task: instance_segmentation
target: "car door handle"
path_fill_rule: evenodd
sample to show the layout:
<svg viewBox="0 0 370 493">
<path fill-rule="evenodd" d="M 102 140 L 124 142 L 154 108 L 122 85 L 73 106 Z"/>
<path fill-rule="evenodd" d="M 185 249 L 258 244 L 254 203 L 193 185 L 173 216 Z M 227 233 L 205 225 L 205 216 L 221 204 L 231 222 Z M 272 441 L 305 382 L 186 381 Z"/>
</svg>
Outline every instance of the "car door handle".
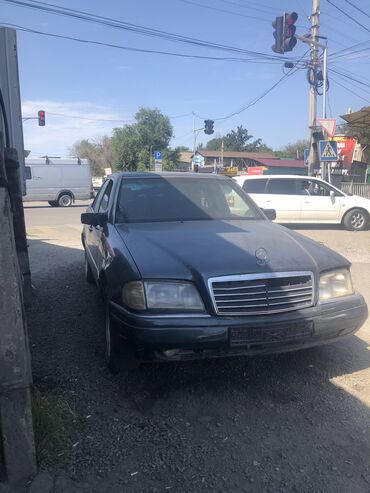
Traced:
<svg viewBox="0 0 370 493">
<path fill-rule="evenodd" d="M 305 204 L 309 204 L 312 202 L 310 201 L 304 201 Z"/>
</svg>

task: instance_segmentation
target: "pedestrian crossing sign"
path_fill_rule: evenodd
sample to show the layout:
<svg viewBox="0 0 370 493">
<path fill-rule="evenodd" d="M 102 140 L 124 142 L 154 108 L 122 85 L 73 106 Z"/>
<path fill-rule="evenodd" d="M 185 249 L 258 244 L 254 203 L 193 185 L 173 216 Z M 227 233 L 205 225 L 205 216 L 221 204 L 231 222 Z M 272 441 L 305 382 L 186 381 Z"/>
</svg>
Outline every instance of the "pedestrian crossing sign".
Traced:
<svg viewBox="0 0 370 493">
<path fill-rule="evenodd" d="M 324 140 L 326 141 L 319 141 L 319 149 L 320 161 L 323 162 L 333 162 L 338 161 L 338 156 L 337 143 L 338 142 L 334 141 Z"/>
</svg>

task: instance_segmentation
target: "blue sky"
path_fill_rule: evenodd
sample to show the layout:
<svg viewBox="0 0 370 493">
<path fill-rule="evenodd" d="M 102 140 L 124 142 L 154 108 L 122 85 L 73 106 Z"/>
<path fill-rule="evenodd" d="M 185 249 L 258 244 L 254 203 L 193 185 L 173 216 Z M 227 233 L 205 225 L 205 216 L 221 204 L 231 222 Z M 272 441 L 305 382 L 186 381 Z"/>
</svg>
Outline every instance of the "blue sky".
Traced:
<svg viewBox="0 0 370 493">
<path fill-rule="evenodd" d="M 212 119 L 227 115 L 242 107 L 271 87 L 283 74 L 282 63 L 258 63 L 187 59 L 151 54 L 143 54 L 20 32 L 18 38 L 21 88 L 24 116 L 34 116 L 39 108 L 46 111 L 47 126 L 41 129 L 33 120 L 24 123 L 25 145 L 34 154 L 65 155 L 76 140 L 84 138 L 93 140 L 104 134 L 110 134 L 114 127 L 132 119 L 139 106 L 157 107 L 172 118 L 175 136 L 171 145 L 192 145 L 192 113 Z M 245 0 L 107 0 L 103 2 L 95 0 L 45 0 L 51 3 L 186 36 L 273 55 L 271 21 L 284 11 L 298 11 L 297 33 L 304 34 L 309 23 L 307 16 L 311 8 L 311 0 L 265 0 L 261 2 Z M 321 35 L 328 36 L 330 53 L 369 41 L 357 48 L 362 50 L 331 61 L 328 68 L 340 71 L 342 76 L 334 73 L 329 92 L 328 116 L 336 117 L 347 112 L 347 108 L 358 109 L 370 103 L 369 57 L 370 53 L 370 18 L 363 15 L 344 0 L 335 0 L 336 5 L 363 24 L 365 28 L 359 26 L 324 0 L 321 1 Z M 288 143 L 307 136 L 309 88 L 304 70 L 299 70 L 251 108 L 232 118 L 215 122 L 215 133 L 224 133 L 242 123 L 255 138 L 262 138 L 266 144 L 276 149 Z M 134 47 L 216 57 L 232 57 L 236 55 L 208 48 L 201 48 L 146 36 L 91 23 L 14 6 L 0 0 L 1 10 L 0 23 L 9 23 L 46 32 Z M 299 41 L 291 56 L 300 57 L 306 52 L 307 47 Z M 368 12 L 368 0 L 351 0 L 363 10 Z M 342 75 L 352 76 L 367 85 L 353 83 Z M 200 135 L 199 141 L 206 142 L 206 136 Z M 202 126 L 203 120 L 197 119 L 197 126 Z"/>
</svg>

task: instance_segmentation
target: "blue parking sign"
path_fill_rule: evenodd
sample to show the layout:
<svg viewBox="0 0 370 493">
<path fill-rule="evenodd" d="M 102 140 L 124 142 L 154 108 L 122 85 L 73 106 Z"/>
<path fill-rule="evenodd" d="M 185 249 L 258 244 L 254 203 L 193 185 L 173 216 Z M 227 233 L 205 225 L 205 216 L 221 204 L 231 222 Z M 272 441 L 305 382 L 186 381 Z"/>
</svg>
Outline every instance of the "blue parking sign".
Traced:
<svg viewBox="0 0 370 493">
<path fill-rule="evenodd" d="M 154 155 L 155 160 L 160 161 L 162 160 L 162 152 L 160 151 L 156 151 L 155 150 Z"/>
</svg>

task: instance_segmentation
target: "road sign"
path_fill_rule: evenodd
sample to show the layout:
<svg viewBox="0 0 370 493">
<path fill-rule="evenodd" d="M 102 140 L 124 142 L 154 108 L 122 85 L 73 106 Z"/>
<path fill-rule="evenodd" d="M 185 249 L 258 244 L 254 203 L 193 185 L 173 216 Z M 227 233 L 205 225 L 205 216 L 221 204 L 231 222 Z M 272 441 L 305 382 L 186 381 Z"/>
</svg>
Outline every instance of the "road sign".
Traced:
<svg viewBox="0 0 370 493">
<path fill-rule="evenodd" d="M 155 151 L 154 153 L 154 157 L 156 161 L 162 161 L 163 155 L 162 157 L 162 152 L 160 151 Z"/>
<path fill-rule="evenodd" d="M 155 164 L 155 172 L 162 172 L 162 161 L 157 161 L 156 159 Z"/>
<path fill-rule="evenodd" d="M 305 166 L 308 166 L 309 154 L 310 150 L 309 149 L 305 149 L 304 152 L 304 162 Z"/>
<path fill-rule="evenodd" d="M 318 119 L 318 121 L 319 123 L 326 133 L 330 138 L 334 136 L 336 127 L 336 119 Z"/>
<path fill-rule="evenodd" d="M 321 162 L 329 162 L 338 161 L 338 155 L 337 142 L 335 141 L 319 141 L 320 159 Z"/>
<path fill-rule="evenodd" d="M 201 167 L 204 167 L 204 164 L 205 160 L 203 156 L 199 154 L 196 154 L 194 157 L 193 162 L 194 160 L 194 164 L 196 164 Z"/>
</svg>

